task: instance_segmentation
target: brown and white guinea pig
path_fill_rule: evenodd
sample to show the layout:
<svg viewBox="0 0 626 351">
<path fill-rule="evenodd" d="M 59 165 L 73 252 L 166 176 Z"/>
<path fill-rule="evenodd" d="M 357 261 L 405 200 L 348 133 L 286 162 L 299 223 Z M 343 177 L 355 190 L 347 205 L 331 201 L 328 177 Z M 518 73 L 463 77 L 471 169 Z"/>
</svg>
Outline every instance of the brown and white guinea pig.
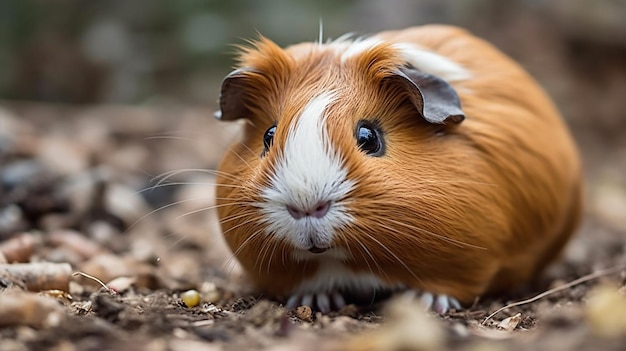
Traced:
<svg viewBox="0 0 626 351">
<path fill-rule="evenodd" d="M 483 40 L 455 27 L 433 25 L 379 33 L 365 38 L 343 37 L 335 41 L 302 43 L 283 49 L 264 37 L 241 51 L 238 68 L 223 80 L 218 118 L 225 121 L 244 119 L 242 139 L 230 147 L 219 167 L 217 193 L 219 219 L 225 240 L 260 291 L 287 300 L 287 306 L 306 304 L 323 311 L 343 307 L 348 296 L 368 296 L 382 290 L 405 289 L 419 292 L 430 308 L 440 313 L 483 295 L 511 290 L 530 280 L 560 252 L 577 225 L 581 207 L 581 167 L 575 145 L 557 110 L 536 82 L 514 62 Z"/>
</svg>

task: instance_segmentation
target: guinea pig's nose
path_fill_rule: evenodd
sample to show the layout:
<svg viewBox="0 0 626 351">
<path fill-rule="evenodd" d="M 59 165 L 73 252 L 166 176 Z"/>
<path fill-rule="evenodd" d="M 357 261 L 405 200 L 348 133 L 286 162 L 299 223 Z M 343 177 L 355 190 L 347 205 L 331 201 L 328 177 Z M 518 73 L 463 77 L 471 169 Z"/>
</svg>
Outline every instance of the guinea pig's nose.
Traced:
<svg viewBox="0 0 626 351">
<path fill-rule="evenodd" d="M 319 202 L 307 210 L 303 210 L 295 206 L 291 205 L 287 205 L 287 210 L 292 217 L 297 220 L 307 217 L 321 218 L 325 216 L 329 210 L 331 205 L 330 200 L 325 202 Z"/>
</svg>

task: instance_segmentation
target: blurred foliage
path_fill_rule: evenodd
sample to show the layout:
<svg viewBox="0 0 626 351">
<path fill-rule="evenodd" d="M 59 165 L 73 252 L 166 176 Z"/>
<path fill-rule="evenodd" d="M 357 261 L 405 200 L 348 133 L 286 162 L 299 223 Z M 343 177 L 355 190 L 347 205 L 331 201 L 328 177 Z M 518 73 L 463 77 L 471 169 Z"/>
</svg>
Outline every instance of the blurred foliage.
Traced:
<svg viewBox="0 0 626 351">
<path fill-rule="evenodd" d="M 231 68 L 235 50 L 232 44 L 241 44 L 261 33 L 283 46 L 296 42 L 316 40 L 322 19 L 325 39 L 335 38 L 347 32 L 363 34 L 427 23 L 450 23 L 465 27 L 492 42 L 519 61 L 536 76 L 555 98 L 570 120 L 595 112 L 611 131 L 615 122 L 625 120 L 626 70 L 626 0 L 354 0 L 348 1 L 314 0 L 114 0 L 106 1 L 84 0 L 0 0 L 0 98 L 71 103 L 111 103 L 134 104 L 158 103 L 215 104 L 220 80 Z M 606 100 L 600 113 L 589 107 L 597 98 Z"/>
<path fill-rule="evenodd" d="M 0 96 L 9 99 L 28 99 L 70 102 L 110 102 L 133 103 L 157 97 L 179 97 L 188 101 L 205 101 L 213 77 L 222 76 L 231 64 L 234 50 L 230 43 L 242 43 L 242 38 L 254 38 L 259 30 L 271 32 L 276 41 L 285 43 L 294 37 L 293 33 L 310 33 L 309 39 L 316 39 L 319 19 L 325 8 L 337 16 L 350 5 L 350 1 L 336 2 L 328 0 L 322 1 L 294 2 L 286 0 L 255 1 L 251 0 L 207 1 L 192 0 L 170 1 L 162 0 L 66 1 L 21 1 L 1 0 L 0 8 Z M 310 18 L 303 20 L 310 13 Z"/>
</svg>

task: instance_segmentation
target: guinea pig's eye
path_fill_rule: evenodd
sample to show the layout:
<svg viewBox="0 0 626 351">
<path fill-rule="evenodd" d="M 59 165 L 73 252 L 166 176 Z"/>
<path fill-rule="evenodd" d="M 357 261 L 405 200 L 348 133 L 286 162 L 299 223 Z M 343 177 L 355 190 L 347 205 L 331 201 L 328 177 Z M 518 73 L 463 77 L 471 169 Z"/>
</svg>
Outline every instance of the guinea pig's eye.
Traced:
<svg viewBox="0 0 626 351">
<path fill-rule="evenodd" d="M 376 126 L 369 122 L 365 121 L 361 121 L 357 126 L 355 135 L 357 142 L 358 147 L 368 155 L 377 157 L 384 155 L 384 148 L 382 136 L 380 130 Z"/>
<path fill-rule="evenodd" d="M 274 136 L 276 130 L 276 126 L 273 126 L 266 130 L 263 137 L 264 148 L 263 155 L 267 152 L 272 144 Z"/>
</svg>

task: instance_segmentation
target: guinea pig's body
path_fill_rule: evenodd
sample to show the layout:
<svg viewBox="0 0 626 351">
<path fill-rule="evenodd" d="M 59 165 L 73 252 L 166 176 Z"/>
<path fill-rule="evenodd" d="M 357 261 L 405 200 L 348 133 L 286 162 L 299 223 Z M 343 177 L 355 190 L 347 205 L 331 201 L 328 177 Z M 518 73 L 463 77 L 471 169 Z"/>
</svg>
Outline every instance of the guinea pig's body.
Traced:
<svg viewBox="0 0 626 351">
<path fill-rule="evenodd" d="M 560 116 L 542 90 L 517 64 L 483 41 L 457 28 L 445 26 L 423 26 L 351 40 L 343 38 L 326 43 L 303 43 L 284 49 L 263 38 L 241 53 L 240 67 L 224 80 L 220 102 L 222 120 L 247 119 L 241 140 L 231 147 L 220 164 L 217 189 L 219 220 L 227 243 L 258 288 L 267 294 L 290 299 L 290 305 L 313 304 L 323 310 L 344 305 L 344 295 L 371 294 L 382 289 L 410 288 L 435 297 L 441 311 L 457 301 L 467 303 L 484 294 L 511 290 L 528 281 L 559 253 L 577 225 L 580 211 L 581 173 L 577 150 Z"/>
</svg>

